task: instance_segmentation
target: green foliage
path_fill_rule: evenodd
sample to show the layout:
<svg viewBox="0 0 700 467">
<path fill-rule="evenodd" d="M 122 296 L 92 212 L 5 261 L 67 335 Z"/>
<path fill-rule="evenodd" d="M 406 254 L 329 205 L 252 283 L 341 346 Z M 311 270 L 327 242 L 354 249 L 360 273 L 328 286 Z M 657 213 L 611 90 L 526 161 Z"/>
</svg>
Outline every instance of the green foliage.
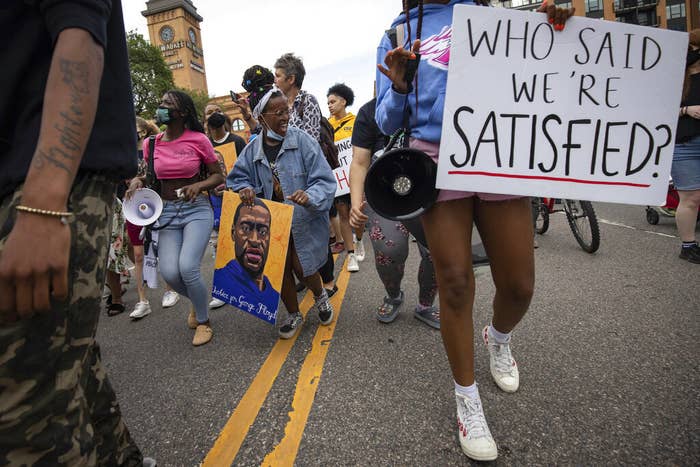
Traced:
<svg viewBox="0 0 700 467">
<path fill-rule="evenodd" d="M 127 41 L 135 111 L 137 115 L 147 119 L 152 119 L 164 93 L 168 90 L 174 88 L 173 76 L 159 49 L 147 42 L 143 36 L 131 30 L 127 35 Z"/>
<path fill-rule="evenodd" d="M 203 120 L 203 116 L 204 110 L 207 104 L 211 99 L 211 98 L 205 91 L 201 90 L 196 90 L 177 87 L 175 89 L 182 91 L 188 94 L 192 99 L 196 110 L 198 114 L 198 118 L 201 122 Z"/>
</svg>

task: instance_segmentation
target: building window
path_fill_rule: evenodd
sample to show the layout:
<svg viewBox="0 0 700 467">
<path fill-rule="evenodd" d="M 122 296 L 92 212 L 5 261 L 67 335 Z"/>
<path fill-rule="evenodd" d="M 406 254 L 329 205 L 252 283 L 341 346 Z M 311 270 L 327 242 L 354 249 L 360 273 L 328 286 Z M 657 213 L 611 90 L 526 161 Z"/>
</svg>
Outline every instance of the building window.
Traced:
<svg viewBox="0 0 700 467">
<path fill-rule="evenodd" d="M 236 119 L 232 121 L 231 127 L 232 131 L 241 131 L 245 130 L 245 123 L 240 119 Z"/>
<path fill-rule="evenodd" d="M 669 5 L 666 7 L 667 17 L 669 19 L 678 18 L 682 18 L 686 16 L 685 4 L 677 4 L 675 5 Z"/>
<path fill-rule="evenodd" d="M 603 10 L 602 0 L 586 0 L 586 12 L 598 11 Z"/>
</svg>

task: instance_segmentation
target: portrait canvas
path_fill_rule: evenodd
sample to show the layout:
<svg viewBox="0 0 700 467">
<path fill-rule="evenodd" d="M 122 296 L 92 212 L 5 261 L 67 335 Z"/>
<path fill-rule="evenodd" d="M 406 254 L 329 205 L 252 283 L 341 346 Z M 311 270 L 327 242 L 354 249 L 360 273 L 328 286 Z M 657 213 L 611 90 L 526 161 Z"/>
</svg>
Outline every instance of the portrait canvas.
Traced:
<svg viewBox="0 0 700 467">
<path fill-rule="evenodd" d="M 269 323 L 275 322 L 278 309 L 293 212 L 293 206 L 257 198 L 253 207 L 242 205 L 237 193 L 227 191 L 223 193 L 223 202 L 213 283 L 212 296 L 217 298 L 245 312 L 253 315 Z"/>
<path fill-rule="evenodd" d="M 237 153 L 235 143 L 231 142 L 226 144 L 220 145 L 214 149 L 222 155 L 224 163 L 225 169 L 224 175 L 227 175 L 232 169 L 237 159 Z"/>
</svg>

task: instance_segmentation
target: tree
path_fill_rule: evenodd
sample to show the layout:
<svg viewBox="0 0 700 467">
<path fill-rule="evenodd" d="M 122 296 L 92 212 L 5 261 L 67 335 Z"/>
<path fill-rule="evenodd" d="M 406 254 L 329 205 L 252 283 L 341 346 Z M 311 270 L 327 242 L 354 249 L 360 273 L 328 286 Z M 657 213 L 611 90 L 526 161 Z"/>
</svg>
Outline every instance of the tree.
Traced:
<svg viewBox="0 0 700 467">
<path fill-rule="evenodd" d="M 173 76 L 159 49 L 147 42 L 143 36 L 131 30 L 127 36 L 127 42 L 135 111 L 137 115 L 147 119 L 152 119 L 164 93 L 174 87 Z"/>
<path fill-rule="evenodd" d="M 212 98 L 203 90 L 196 90 L 176 87 L 176 89 L 186 93 L 192 98 L 195 108 L 198 113 L 199 120 L 202 121 L 203 117 L 203 113 L 206 106 Z"/>
</svg>

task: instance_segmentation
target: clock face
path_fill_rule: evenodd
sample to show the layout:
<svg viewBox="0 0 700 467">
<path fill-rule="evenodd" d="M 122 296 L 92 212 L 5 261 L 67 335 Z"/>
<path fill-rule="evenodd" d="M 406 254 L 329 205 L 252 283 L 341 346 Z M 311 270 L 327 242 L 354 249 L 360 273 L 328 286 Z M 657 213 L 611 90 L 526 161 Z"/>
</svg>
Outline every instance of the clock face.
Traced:
<svg viewBox="0 0 700 467">
<path fill-rule="evenodd" d="M 169 26 L 164 26 L 160 31 L 160 36 L 161 40 L 165 43 L 168 43 L 172 41 L 174 37 L 174 33 L 173 29 Z"/>
<path fill-rule="evenodd" d="M 195 32 L 191 27 L 189 30 L 189 35 L 190 41 L 194 44 L 196 44 L 196 36 Z"/>
</svg>

